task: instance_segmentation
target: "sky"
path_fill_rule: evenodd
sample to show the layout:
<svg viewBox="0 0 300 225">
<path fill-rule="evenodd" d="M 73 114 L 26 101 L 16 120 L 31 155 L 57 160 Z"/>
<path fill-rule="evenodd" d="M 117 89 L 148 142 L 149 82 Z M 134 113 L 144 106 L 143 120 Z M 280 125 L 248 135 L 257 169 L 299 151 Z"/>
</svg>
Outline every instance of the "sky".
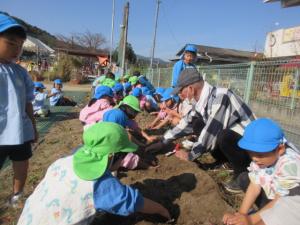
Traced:
<svg viewBox="0 0 300 225">
<path fill-rule="evenodd" d="M 165 60 L 174 58 L 176 54 L 185 44 L 189 43 L 241 50 L 255 51 L 256 50 L 263 51 L 265 42 L 266 34 L 271 31 L 300 25 L 300 7 L 282 8 L 279 2 L 266 4 L 261 0 L 161 0 L 158 21 L 155 56 Z M 73 33 L 83 33 L 88 30 L 93 33 L 101 33 L 107 40 L 107 47 L 110 47 L 112 8 L 112 0 L 25 0 L 1 0 L 0 11 L 4 11 L 46 31 L 52 34 L 69 36 Z M 131 43 L 136 54 L 150 57 L 153 39 L 156 4 L 156 0 L 129 0 L 130 6 L 129 13 L 128 42 Z M 116 47 L 120 37 L 120 27 L 122 20 L 123 8 L 127 0 L 115 0 L 115 14 L 114 47 Z"/>
</svg>

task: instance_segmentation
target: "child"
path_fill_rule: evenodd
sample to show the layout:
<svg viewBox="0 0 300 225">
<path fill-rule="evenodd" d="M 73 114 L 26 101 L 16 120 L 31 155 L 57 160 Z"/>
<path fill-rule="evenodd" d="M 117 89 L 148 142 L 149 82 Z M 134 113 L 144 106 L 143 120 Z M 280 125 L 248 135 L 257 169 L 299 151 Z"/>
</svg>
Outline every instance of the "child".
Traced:
<svg viewBox="0 0 300 225">
<path fill-rule="evenodd" d="M 143 88 L 142 86 L 142 93 L 145 98 L 145 110 L 150 113 L 153 112 L 155 112 L 159 110 L 159 108 L 158 104 L 155 99 L 152 95 L 152 93 L 150 89 L 148 87 L 144 86 Z"/>
<path fill-rule="evenodd" d="M 33 90 L 34 92 L 34 85 L 30 77 L 25 69 L 15 63 L 22 51 L 23 44 L 26 39 L 26 35 L 25 28 L 18 24 L 14 19 L 3 13 L 0 13 L 0 99 L 0 169 L 8 157 L 12 162 L 14 175 L 13 180 L 13 195 L 10 201 L 12 206 L 16 206 L 22 194 L 26 179 L 29 163 L 28 159 L 32 157 L 31 142 L 37 141 L 38 137 L 33 112 L 32 102 L 34 99 Z"/>
<path fill-rule="evenodd" d="M 124 82 L 124 96 L 125 96 L 129 95 L 132 90 L 132 86 L 130 82 L 126 82 L 125 84 Z"/>
<path fill-rule="evenodd" d="M 73 155 L 59 159 L 49 166 L 44 178 L 29 197 L 26 202 L 23 210 L 18 222 L 19 225 L 26 224 L 36 225 L 47 224 L 58 224 L 62 225 L 73 224 L 90 224 L 98 211 L 125 216 L 138 212 L 153 214 L 158 214 L 170 220 L 170 215 L 167 209 L 161 205 L 147 198 L 143 197 L 139 191 L 129 186 L 123 184 L 115 177 L 111 176 L 111 171 L 116 170 L 125 153 L 136 151 L 137 146 L 129 141 L 128 136 L 124 128 L 115 123 L 105 122 L 101 122 L 96 124 L 83 133 L 83 137 L 84 145 Z"/>
<path fill-rule="evenodd" d="M 157 166 L 157 165 L 156 161 L 148 163 L 143 160 L 139 157 L 139 155 L 132 153 L 127 153 L 123 160 L 121 162 L 120 167 L 122 167 L 128 169 L 135 169 L 139 168 L 144 169 L 148 168 L 151 164 L 153 166 Z M 117 108 L 108 111 L 104 113 L 103 120 L 103 122 L 111 122 L 116 123 L 120 125 L 125 128 L 129 125 L 129 120 L 126 114 L 121 110 Z"/>
<path fill-rule="evenodd" d="M 189 45 L 186 45 L 182 58 L 184 59 L 181 59 L 177 62 L 175 63 L 173 67 L 172 80 L 172 87 L 174 87 L 177 85 L 177 81 L 182 70 L 186 69 L 187 68 L 195 68 L 195 66 L 193 63 L 193 62 L 197 57 L 197 49 L 194 45 L 188 44 Z"/>
<path fill-rule="evenodd" d="M 226 213 L 222 219 L 225 224 L 263 224 L 270 225 L 277 224 L 292 225 L 299 224 L 300 218 L 299 210 L 300 208 L 300 156 L 299 152 L 292 144 L 287 142 L 285 138 L 282 130 L 276 123 L 269 119 L 263 118 L 251 122 L 246 128 L 243 136 L 238 143 L 240 148 L 247 151 L 252 160 L 249 168 L 249 175 L 250 183 L 248 187 L 240 209 L 238 213 L 232 214 Z M 260 207 L 258 211 L 250 215 L 247 214 L 255 201 L 259 198 L 263 198 L 262 191 L 270 202 Z M 238 180 L 246 180 L 241 178 Z"/>
<path fill-rule="evenodd" d="M 124 88 L 122 84 L 118 82 L 117 82 L 112 89 L 114 93 L 114 98 L 117 104 L 123 99 L 124 95 Z"/>
<path fill-rule="evenodd" d="M 156 119 L 152 122 L 148 128 L 153 129 L 159 129 L 168 124 L 169 122 L 172 126 L 176 126 L 179 122 L 181 118 L 181 117 L 178 110 L 178 105 L 179 100 L 178 96 L 172 96 L 171 94 L 173 90 L 173 88 L 168 88 L 164 93 L 162 98 L 161 99 L 162 102 L 161 107 L 160 113 L 157 115 Z"/>
<path fill-rule="evenodd" d="M 138 77 L 136 76 L 131 76 L 129 79 L 130 84 L 131 82 L 132 88 L 135 88 L 138 82 Z"/>
<path fill-rule="evenodd" d="M 83 123 L 84 127 L 84 130 L 91 126 L 92 124 L 97 123 L 97 122 L 102 120 L 103 116 L 104 113 L 109 110 L 112 109 L 115 104 L 113 98 L 113 92 L 111 88 L 106 86 L 100 86 L 95 90 L 95 94 L 94 96 L 86 106 L 80 111 L 79 120 Z"/>
<path fill-rule="evenodd" d="M 49 97 L 47 93 L 44 93 L 45 86 L 40 82 L 34 82 L 34 89 L 35 87 L 34 96 L 35 97 L 32 103 L 33 105 L 34 115 L 37 116 L 46 117 L 49 115 L 50 111 L 48 106 L 46 105 L 45 104 L 45 100 Z"/>
<path fill-rule="evenodd" d="M 156 137 L 150 136 L 142 130 L 134 120 L 138 113 L 141 111 L 138 99 L 134 96 L 130 95 L 126 97 L 119 103 L 118 107 L 126 114 L 129 119 L 127 127 L 128 127 L 130 132 L 132 135 L 131 139 L 132 141 L 140 146 L 144 147 L 146 145 L 139 139 L 140 138 L 142 138 L 146 139 L 147 143 L 150 143 L 157 139 Z"/>
<path fill-rule="evenodd" d="M 51 90 L 50 105 L 53 106 L 75 106 L 78 104 L 72 100 L 68 98 L 63 96 L 63 92 L 62 90 L 63 84 L 61 80 L 62 79 L 56 79 L 55 81 L 54 79 L 53 87 Z"/>
</svg>

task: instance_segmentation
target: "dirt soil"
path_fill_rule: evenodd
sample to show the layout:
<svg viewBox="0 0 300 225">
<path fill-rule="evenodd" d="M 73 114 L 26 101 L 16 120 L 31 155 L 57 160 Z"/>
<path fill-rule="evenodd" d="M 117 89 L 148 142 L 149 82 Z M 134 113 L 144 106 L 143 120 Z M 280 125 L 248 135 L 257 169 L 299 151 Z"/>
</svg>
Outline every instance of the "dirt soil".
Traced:
<svg viewBox="0 0 300 225">
<path fill-rule="evenodd" d="M 166 157 L 163 155 L 158 155 L 159 163 L 159 167 L 146 170 L 138 170 L 119 173 L 119 177 L 123 183 L 132 185 L 140 190 L 144 196 L 148 197 L 161 203 L 169 209 L 174 219 L 173 224 L 203 224 L 210 225 L 221 224 L 221 219 L 224 212 L 234 210 L 226 202 L 234 206 L 236 201 L 231 199 L 229 202 L 225 194 L 220 191 L 218 184 L 214 181 L 228 175 L 223 171 L 216 173 L 212 171 L 210 175 L 205 171 L 200 169 L 196 164 L 179 160 L 174 156 Z M 12 209 L 6 205 L 11 193 L 12 183 L 12 171 L 11 166 L 0 172 L 0 224 L 16 224 L 25 200 L 43 177 L 49 165 L 57 159 L 66 155 L 71 154 L 72 149 L 81 143 L 82 127 L 78 120 L 71 117 L 63 121 L 59 121 L 51 128 L 49 132 L 39 143 L 34 146 L 34 155 L 30 161 L 30 168 L 25 191 L 24 202 L 20 204 L 19 209 Z M 98 215 L 93 224 L 116 224 L 120 225 L 139 224 L 167 224 L 162 219 L 156 216 L 146 216 L 138 213 L 128 217 L 122 217 L 110 215 Z M 142 127 L 154 118 L 145 114 L 139 116 L 138 120 Z M 79 108 L 74 110 L 78 112 Z"/>
</svg>

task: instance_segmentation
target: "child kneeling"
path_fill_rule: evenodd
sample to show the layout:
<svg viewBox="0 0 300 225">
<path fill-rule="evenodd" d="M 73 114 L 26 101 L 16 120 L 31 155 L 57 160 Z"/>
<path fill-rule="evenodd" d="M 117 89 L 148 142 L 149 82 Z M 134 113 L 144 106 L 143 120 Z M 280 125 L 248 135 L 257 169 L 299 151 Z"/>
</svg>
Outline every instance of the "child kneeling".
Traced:
<svg viewBox="0 0 300 225">
<path fill-rule="evenodd" d="M 84 132 L 83 137 L 84 145 L 73 155 L 59 159 L 50 165 L 44 178 L 29 197 L 26 202 L 23 210 L 18 222 L 19 225 L 24 224 L 38 225 L 45 224 L 90 224 L 94 217 L 97 211 L 126 216 L 135 212 L 139 212 L 153 214 L 158 214 L 170 220 L 170 215 L 167 209 L 161 205 L 147 198 L 143 197 L 139 191 L 129 186 L 123 184 L 116 178 L 111 175 L 111 171 L 117 169 L 121 159 L 117 154 L 137 151 L 137 146 L 129 141 L 128 136 L 124 128 L 115 123 L 105 122 L 101 122 L 92 126 Z M 118 158 L 117 162 L 114 158 Z"/>
<path fill-rule="evenodd" d="M 282 129 L 270 119 L 262 118 L 252 122 L 246 127 L 244 135 L 238 143 L 239 147 L 247 151 L 252 160 L 249 169 L 249 175 L 250 183 L 248 187 L 240 209 L 238 213 L 232 214 L 228 213 L 224 215 L 223 220 L 224 224 L 230 225 L 241 224 L 261 224 L 272 225 L 277 224 L 292 225 L 299 224 L 300 218 L 299 212 L 300 208 L 300 156 L 299 152 L 294 145 L 286 141 Z M 265 194 L 267 198 L 266 205 L 260 205 L 258 211 L 250 215 L 247 214 L 256 200 L 262 200 Z"/>
</svg>

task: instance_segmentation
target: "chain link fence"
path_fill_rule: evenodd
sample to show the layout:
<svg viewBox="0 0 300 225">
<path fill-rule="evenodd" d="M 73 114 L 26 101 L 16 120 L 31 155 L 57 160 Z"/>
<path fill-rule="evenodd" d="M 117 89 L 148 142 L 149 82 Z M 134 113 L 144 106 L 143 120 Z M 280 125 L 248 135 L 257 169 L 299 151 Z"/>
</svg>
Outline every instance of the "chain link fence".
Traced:
<svg viewBox="0 0 300 225">
<path fill-rule="evenodd" d="M 269 117 L 279 122 L 284 129 L 289 140 L 300 147 L 300 81 L 299 77 L 300 71 L 300 59 L 294 59 L 290 60 L 252 62 L 247 63 L 223 65 L 203 66 L 197 68 L 202 74 L 205 80 L 214 86 L 230 88 L 236 93 L 243 98 L 245 102 L 249 104 L 255 114 L 259 117 Z M 167 87 L 171 87 L 172 75 L 172 68 L 161 68 L 157 69 L 149 70 L 147 74 L 148 79 L 156 86 Z"/>
</svg>

